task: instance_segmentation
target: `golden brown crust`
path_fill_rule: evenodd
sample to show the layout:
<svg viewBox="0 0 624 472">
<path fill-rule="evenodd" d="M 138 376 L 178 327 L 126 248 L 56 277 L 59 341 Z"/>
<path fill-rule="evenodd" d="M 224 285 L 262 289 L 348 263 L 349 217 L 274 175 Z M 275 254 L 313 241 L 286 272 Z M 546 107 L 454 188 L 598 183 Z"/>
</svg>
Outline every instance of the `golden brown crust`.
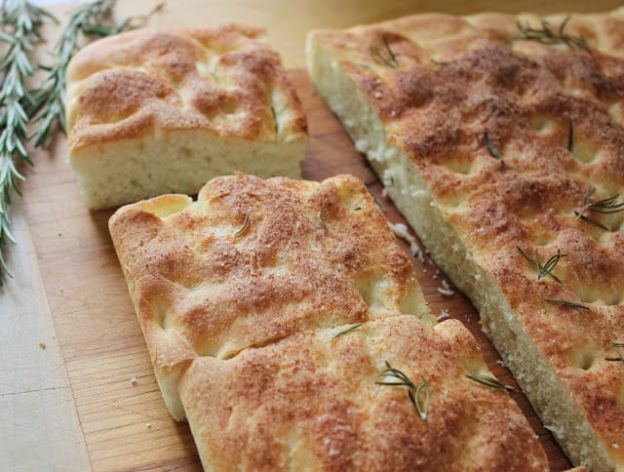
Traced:
<svg viewBox="0 0 624 472">
<path fill-rule="evenodd" d="M 250 346 L 260 346 L 304 329 L 355 323 L 403 312 L 427 317 L 428 313 L 409 258 L 398 245 L 381 212 L 361 182 L 350 176 L 337 176 L 320 183 L 277 178 L 264 180 L 239 173 L 234 176 L 213 179 L 201 191 L 195 204 L 186 196 L 169 195 L 123 207 L 110 220 L 110 230 L 157 372 L 175 370 L 197 356 L 229 357 Z"/>
<path fill-rule="evenodd" d="M 72 60 L 68 68 L 68 124 L 70 153 L 87 146 L 174 130 L 204 130 L 213 135 L 238 137 L 252 140 L 285 141 L 304 139 L 307 134 L 306 121 L 298 98 L 287 78 L 278 55 L 261 40 L 263 29 L 234 25 L 228 25 L 217 28 L 194 28 L 159 30 L 141 29 L 99 40 L 82 49 Z"/>
<path fill-rule="evenodd" d="M 607 231 L 578 218 L 573 212 L 582 210 L 586 193 L 593 188 L 592 202 L 619 194 L 618 202 L 624 198 L 624 7 L 607 14 L 573 16 L 564 29 L 567 34 L 585 36 L 589 49 L 511 40 L 519 34 L 515 20 L 540 27 L 539 17 L 484 14 L 463 18 L 440 15 L 422 15 L 341 32 L 322 31 L 313 34 L 357 84 L 385 123 L 388 141 L 404 150 L 411 158 L 446 217 L 460 235 L 477 263 L 496 278 L 528 333 L 571 391 L 614 462 L 624 464 L 624 362 L 605 360 L 618 356 L 611 343 L 624 341 L 624 212 L 603 214 L 586 209 L 586 215 L 609 227 Z M 558 252 L 566 254 L 553 271 L 563 283 L 559 284 L 548 277 L 537 280 L 535 268 L 519 254 L 517 246 L 534 258 L 535 251 L 542 262 Z M 378 58 L 384 36 L 396 60 L 395 67 Z M 548 303 L 545 299 L 565 300 L 586 305 L 587 310 Z M 503 159 L 496 159 L 485 142 L 484 132 Z M 556 32 L 565 16 L 548 18 Z M 566 149 L 572 120 L 573 148 Z"/>
<path fill-rule="evenodd" d="M 466 375 L 486 371 L 475 340 L 459 322 L 450 320 L 429 328 L 410 316 L 398 316 L 365 324 L 337 338 L 335 329 L 299 333 L 270 346 L 246 350 L 232 360 L 205 358 L 194 362 L 181 383 L 181 394 L 205 469 L 224 471 L 244 470 L 265 471 L 290 470 L 443 471 L 547 471 L 546 457 L 530 427 L 513 401 L 504 391 L 489 388 L 468 379 Z M 426 421 L 420 418 L 404 388 L 375 384 L 387 362 L 404 373 L 417 385 L 426 380 L 431 394 Z"/>
</svg>

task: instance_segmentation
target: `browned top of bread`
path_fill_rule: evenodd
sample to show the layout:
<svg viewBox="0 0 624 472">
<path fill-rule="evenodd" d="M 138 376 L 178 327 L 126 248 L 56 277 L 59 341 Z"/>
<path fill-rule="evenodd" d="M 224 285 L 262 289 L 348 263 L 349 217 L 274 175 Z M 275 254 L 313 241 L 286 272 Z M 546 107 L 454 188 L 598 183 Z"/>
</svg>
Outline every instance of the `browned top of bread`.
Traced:
<svg viewBox="0 0 624 472">
<path fill-rule="evenodd" d="M 430 327 L 419 322 L 413 316 L 398 316 L 368 323 L 337 337 L 338 329 L 301 332 L 268 347 L 247 350 L 230 360 L 203 358 L 194 362 L 180 385 L 181 395 L 204 466 L 207 470 L 233 471 L 238 470 L 271 471 L 285 470 L 364 471 L 547 471 L 546 457 L 533 432 L 512 399 L 504 391 L 485 386 L 466 378 L 470 374 L 488 374 L 474 339 L 459 321 L 449 320 Z M 422 389 L 417 397 L 424 420 L 409 399 L 406 387 L 375 384 L 380 380 L 393 380 L 380 375 L 387 367 L 386 362 L 406 375 L 415 386 L 427 382 L 430 398 L 426 408 Z"/>
<path fill-rule="evenodd" d="M 67 108 L 70 152 L 92 145 L 140 137 L 152 133 L 176 130 L 203 130 L 214 135 L 238 137 L 251 140 L 284 141 L 304 139 L 306 135 L 306 121 L 294 89 L 288 81 L 279 56 L 263 42 L 263 29 L 234 25 L 227 25 L 217 28 L 170 29 L 164 30 L 141 29 L 98 40 L 81 50 L 72 60 L 67 70 L 68 90 Z"/>
<path fill-rule="evenodd" d="M 409 257 L 397 243 L 382 213 L 362 183 L 352 176 L 336 176 L 321 183 L 277 178 L 265 180 L 240 174 L 213 179 L 200 192 L 196 202 L 183 195 L 167 195 L 123 207 L 110 220 L 110 230 L 157 372 L 170 372 L 187 366 L 189 361 L 198 356 L 230 357 L 249 346 L 261 346 L 304 329 L 336 326 L 403 313 L 411 313 L 429 321 L 429 315 Z"/>
<path fill-rule="evenodd" d="M 590 204 L 613 197 L 614 205 L 624 202 L 624 7 L 607 14 L 550 17 L 545 27 L 565 40 L 549 44 L 521 39 L 521 28 L 543 29 L 540 18 L 530 15 L 481 14 L 464 18 L 442 15 L 421 15 L 340 32 L 322 31 L 313 34 L 345 70 L 385 123 L 389 141 L 410 155 L 440 207 L 465 242 L 472 257 L 494 277 L 533 339 L 570 389 L 614 460 L 624 464 L 624 362 L 614 343 L 624 342 L 624 212 L 605 213 Z M 559 251 L 564 254 L 552 272 L 562 283 L 548 276 L 538 279 L 538 268 L 519 253 L 519 248 L 542 264 Z M 583 306 L 557 305 L 562 300 Z"/>
</svg>

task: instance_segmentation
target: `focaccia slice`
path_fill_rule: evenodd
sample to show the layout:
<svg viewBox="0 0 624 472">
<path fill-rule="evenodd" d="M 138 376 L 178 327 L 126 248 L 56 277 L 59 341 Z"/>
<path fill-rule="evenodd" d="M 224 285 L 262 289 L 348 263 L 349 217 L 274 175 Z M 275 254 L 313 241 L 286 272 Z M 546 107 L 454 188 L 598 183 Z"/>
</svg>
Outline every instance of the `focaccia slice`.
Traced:
<svg viewBox="0 0 624 472">
<path fill-rule="evenodd" d="M 196 194 L 209 179 L 239 170 L 262 177 L 281 176 L 299 177 L 307 136 L 306 120 L 299 100 L 277 53 L 267 45 L 262 28 L 232 24 L 211 28 L 140 29 L 98 40 L 82 49 L 70 62 L 67 72 L 67 119 L 69 159 L 88 206 L 94 209 L 116 206 L 167 193 Z"/>
<path fill-rule="evenodd" d="M 195 359 L 207 356 L 226 359 L 252 346 L 262 346 L 306 329 L 341 326 L 403 313 L 418 316 L 425 324 L 432 321 L 408 255 L 400 248 L 384 216 L 363 184 L 353 176 L 336 176 L 321 183 L 277 178 L 265 180 L 239 173 L 233 176 L 213 179 L 202 188 L 196 201 L 184 195 L 167 195 L 123 207 L 110 220 L 110 231 L 151 356 L 158 381 L 171 414 L 177 419 L 185 417 L 177 392 L 178 379 Z"/>
<path fill-rule="evenodd" d="M 181 397 L 205 470 L 225 471 L 428 471 L 482 472 L 487 471 L 547 471 L 548 463 L 539 442 L 515 403 L 503 389 L 489 387 L 470 378 L 490 378 L 473 337 L 457 320 L 449 320 L 431 327 L 405 315 L 366 323 L 354 329 L 336 328 L 302 332 L 266 347 L 247 349 L 231 360 L 204 357 L 194 362 L 180 383 Z M 402 379 L 389 375 L 389 365 Z"/>
<path fill-rule="evenodd" d="M 361 151 L 365 152 L 393 200 L 416 230 L 438 264 L 478 307 L 486 330 L 545 423 L 575 463 L 588 465 L 594 471 L 624 470 L 624 141 L 624 8 L 606 14 L 541 17 L 526 15 L 481 14 L 462 18 L 438 14 L 420 15 L 343 31 L 317 31 L 310 34 L 307 46 L 309 68 L 312 78 Z"/>
</svg>

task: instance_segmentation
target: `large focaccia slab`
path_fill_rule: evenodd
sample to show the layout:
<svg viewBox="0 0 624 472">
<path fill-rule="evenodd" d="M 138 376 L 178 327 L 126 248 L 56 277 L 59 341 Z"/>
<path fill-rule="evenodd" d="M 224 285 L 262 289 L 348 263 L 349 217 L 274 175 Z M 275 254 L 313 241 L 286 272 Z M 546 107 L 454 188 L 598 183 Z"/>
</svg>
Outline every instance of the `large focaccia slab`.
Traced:
<svg viewBox="0 0 624 472">
<path fill-rule="evenodd" d="M 596 471 L 624 470 L 624 271 L 624 42 L 624 8 L 605 14 L 541 19 L 532 15 L 481 14 L 464 18 L 435 14 L 414 16 L 344 31 L 316 31 L 309 35 L 307 47 L 309 70 L 316 85 L 381 178 L 391 198 L 414 227 L 437 262 L 479 308 L 485 328 L 543 420 L 574 462 L 586 464 Z"/>
<path fill-rule="evenodd" d="M 158 30 L 144 29 L 127 32 L 97 41 L 84 48 L 72 59 L 67 72 L 67 117 L 69 158 L 89 207 L 101 209 L 167 193 L 195 194 L 211 178 L 240 170 L 263 177 L 280 175 L 298 178 L 307 136 L 306 121 L 294 89 L 287 79 L 279 55 L 265 43 L 263 29 L 236 25 L 228 25 L 215 28 L 174 28 Z"/>
<path fill-rule="evenodd" d="M 352 176 L 336 176 L 320 183 L 277 178 L 266 180 L 242 174 L 210 180 L 194 201 L 184 195 L 167 195 L 120 208 L 110 220 L 110 230 L 165 401 L 175 419 L 188 419 L 205 469 L 214 471 L 337 470 L 487 470 L 546 471 L 547 459 L 528 423 L 503 387 L 491 377 L 469 332 L 455 320 L 435 325 L 424 300 L 409 258 L 398 245 L 383 214 L 361 182 Z"/>
</svg>

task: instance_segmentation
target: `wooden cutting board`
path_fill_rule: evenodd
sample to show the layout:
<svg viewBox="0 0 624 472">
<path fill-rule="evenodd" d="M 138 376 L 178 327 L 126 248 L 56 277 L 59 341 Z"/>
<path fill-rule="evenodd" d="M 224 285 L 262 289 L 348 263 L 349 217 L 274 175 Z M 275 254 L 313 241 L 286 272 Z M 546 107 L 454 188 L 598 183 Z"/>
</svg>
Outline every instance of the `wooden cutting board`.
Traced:
<svg viewBox="0 0 624 472">
<path fill-rule="evenodd" d="M 54 322 L 88 454 L 94 471 L 201 470 L 191 435 L 186 424 L 177 424 L 169 417 L 156 384 L 147 352 L 108 233 L 107 223 L 112 211 L 89 212 L 84 205 L 66 158 L 65 140 L 60 138 L 50 156 L 39 156 L 37 166 L 30 176 L 25 189 L 25 211 L 39 262 L 45 291 Z M 311 138 L 303 165 L 303 178 L 318 180 L 340 173 L 350 173 L 362 179 L 383 204 L 391 222 L 405 222 L 390 202 L 382 197 L 380 183 L 317 93 L 303 70 L 293 70 L 290 74 L 308 116 Z M 462 295 L 445 296 L 437 292 L 443 277 L 429 260 L 423 265 L 414 260 L 420 281 L 433 314 L 445 310 L 465 324 L 479 341 L 489 367 L 500 379 L 513 384 L 513 380 L 507 371 L 497 363 L 498 355 L 481 331 L 475 310 Z M 570 466 L 548 431 L 543 428 L 523 395 L 513 392 L 514 397 L 534 428 L 546 450 L 553 470 L 562 470 Z"/>
</svg>

